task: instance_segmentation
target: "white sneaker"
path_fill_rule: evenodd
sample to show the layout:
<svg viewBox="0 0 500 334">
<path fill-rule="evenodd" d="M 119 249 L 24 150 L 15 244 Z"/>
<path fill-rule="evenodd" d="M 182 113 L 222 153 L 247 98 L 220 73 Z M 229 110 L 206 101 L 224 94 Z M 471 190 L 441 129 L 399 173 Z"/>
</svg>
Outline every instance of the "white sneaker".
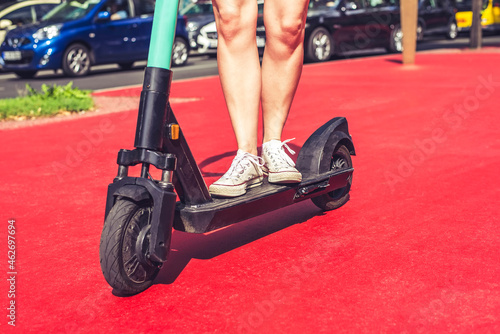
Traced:
<svg viewBox="0 0 500 334">
<path fill-rule="evenodd" d="M 263 180 L 263 173 L 262 169 L 263 163 L 262 158 L 241 150 L 238 150 L 237 154 L 232 163 L 228 171 L 218 180 L 209 187 L 210 194 L 221 197 L 235 197 L 240 196 L 246 193 L 246 189 L 261 185 Z"/>
<path fill-rule="evenodd" d="M 292 154 L 296 154 L 286 143 L 294 139 L 290 139 L 283 142 L 276 140 L 272 140 L 267 142 L 262 145 L 262 157 L 265 163 L 263 170 L 269 174 L 268 181 L 271 183 L 297 183 L 302 181 L 302 174 L 295 168 L 295 164 L 291 158 L 287 154 L 284 149 L 285 147 Z"/>
</svg>

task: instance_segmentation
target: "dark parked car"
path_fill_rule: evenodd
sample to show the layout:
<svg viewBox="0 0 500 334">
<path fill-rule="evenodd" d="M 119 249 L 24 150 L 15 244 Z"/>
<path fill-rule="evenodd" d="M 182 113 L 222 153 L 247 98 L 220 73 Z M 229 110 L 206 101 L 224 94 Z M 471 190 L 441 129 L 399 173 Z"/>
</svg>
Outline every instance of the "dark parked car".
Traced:
<svg viewBox="0 0 500 334">
<path fill-rule="evenodd" d="M 62 68 L 64 73 L 69 76 L 82 76 L 89 73 L 91 65 L 114 63 L 118 63 L 121 68 L 126 69 L 131 68 L 135 61 L 147 59 L 151 32 L 154 7 L 154 0 L 72 0 L 64 3 L 55 8 L 46 15 L 40 23 L 28 25 L 9 31 L 4 42 L 0 48 L 1 57 L 5 64 L 5 70 L 12 71 L 21 77 L 33 77 L 39 70 L 48 69 L 56 70 Z M 172 65 L 183 65 L 187 62 L 189 49 L 185 18 L 180 16 L 177 21 L 177 26 L 172 61 Z"/>
<path fill-rule="evenodd" d="M 393 0 L 373 0 L 369 1 L 359 0 L 311 0 L 309 7 L 305 33 L 305 56 L 308 61 L 325 61 L 335 54 L 343 54 L 355 51 L 382 47 L 392 52 L 402 51 L 402 35 L 400 27 L 400 10 L 397 2 Z"/>
<path fill-rule="evenodd" d="M 400 25 L 400 13 L 399 0 L 310 0 L 305 35 L 305 46 L 306 58 L 310 61 L 324 61 L 330 59 L 333 54 L 344 54 L 361 50 L 380 48 L 384 48 L 391 52 L 402 52 L 402 33 Z M 458 31 L 452 5 L 446 0 L 419 0 L 417 32 L 417 40 L 422 40 L 424 35 L 433 34 L 442 34 L 451 39 L 456 38 Z"/>
<path fill-rule="evenodd" d="M 458 29 L 455 14 L 455 9 L 450 1 L 446 0 L 419 0 L 418 15 L 417 40 L 422 40 L 425 35 L 438 34 L 446 36 L 449 39 L 455 39 L 458 35 Z"/>
</svg>

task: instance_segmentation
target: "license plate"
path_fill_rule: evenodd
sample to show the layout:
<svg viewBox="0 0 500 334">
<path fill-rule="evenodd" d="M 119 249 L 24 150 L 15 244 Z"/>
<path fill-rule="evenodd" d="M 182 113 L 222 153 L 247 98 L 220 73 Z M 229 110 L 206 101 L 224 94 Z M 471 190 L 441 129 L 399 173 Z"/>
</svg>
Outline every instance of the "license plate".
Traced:
<svg viewBox="0 0 500 334">
<path fill-rule="evenodd" d="M 4 60 L 11 61 L 21 60 L 22 59 L 21 52 L 19 51 L 5 51 L 4 53 L 3 51 L 3 56 Z"/>
<path fill-rule="evenodd" d="M 258 36 L 257 37 L 257 47 L 264 47 L 265 45 L 265 38 Z"/>
</svg>

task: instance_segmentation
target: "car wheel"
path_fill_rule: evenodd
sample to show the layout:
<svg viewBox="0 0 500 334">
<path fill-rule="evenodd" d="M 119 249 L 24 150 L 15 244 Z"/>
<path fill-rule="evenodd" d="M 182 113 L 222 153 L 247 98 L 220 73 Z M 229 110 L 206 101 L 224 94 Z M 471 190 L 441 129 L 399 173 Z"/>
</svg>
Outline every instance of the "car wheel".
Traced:
<svg viewBox="0 0 500 334">
<path fill-rule="evenodd" d="M 183 38 L 177 37 L 176 37 L 174 41 L 172 56 L 172 65 L 175 66 L 183 66 L 187 63 L 189 51 L 189 47 L 187 43 Z"/>
<path fill-rule="evenodd" d="M 36 75 L 37 71 L 17 71 L 19 72 L 14 72 L 19 78 L 26 79 L 30 79 L 34 77 Z"/>
<path fill-rule="evenodd" d="M 448 25 L 447 33 L 446 34 L 446 38 L 452 40 L 458 37 L 458 27 L 456 23 L 457 22 L 450 22 Z"/>
<path fill-rule="evenodd" d="M 90 71 L 90 54 L 89 49 L 85 46 L 81 44 L 72 44 L 65 52 L 63 58 L 63 62 L 62 66 L 63 68 L 63 72 L 68 76 L 74 77 L 83 76 L 87 75 Z"/>
<path fill-rule="evenodd" d="M 307 51 L 306 56 L 307 60 L 314 62 L 320 62 L 329 60 L 333 54 L 334 48 L 334 42 L 328 30 L 322 27 L 317 27 L 311 34 L 307 43 Z"/>
<path fill-rule="evenodd" d="M 124 70 L 128 70 L 132 69 L 134 62 L 128 62 L 126 63 L 120 63 L 117 65 L 121 68 L 120 69 Z"/>
<path fill-rule="evenodd" d="M 395 26 L 391 32 L 391 35 L 389 43 L 388 51 L 392 53 L 401 53 L 403 50 L 403 45 L 402 38 L 403 40 L 403 35 L 401 27 L 399 25 Z"/>
</svg>

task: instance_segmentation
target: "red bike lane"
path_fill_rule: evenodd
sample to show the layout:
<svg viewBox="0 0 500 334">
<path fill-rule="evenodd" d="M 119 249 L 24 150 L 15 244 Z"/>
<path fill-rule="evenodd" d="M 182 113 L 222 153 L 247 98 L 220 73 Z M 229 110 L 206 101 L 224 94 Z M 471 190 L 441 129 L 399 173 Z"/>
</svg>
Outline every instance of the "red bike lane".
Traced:
<svg viewBox="0 0 500 334">
<path fill-rule="evenodd" d="M 496 48 L 482 52 L 418 53 L 417 65 L 402 66 L 397 55 L 306 65 L 282 139 L 296 138 L 290 145 L 297 152 L 311 133 L 328 120 L 339 115 L 347 118 L 357 154 L 353 159 L 355 170 L 350 202 L 338 210 L 323 213 L 308 201 L 210 233 L 197 235 L 174 231 L 171 256 L 151 288 L 138 295 L 126 298 L 114 297 L 100 270 L 98 248 L 103 222 L 106 188 L 117 172 L 116 157 L 119 148 L 132 148 L 137 109 L 0 131 L 1 178 L 0 189 L 2 220 L 0 238 L 5 253 L 1 267 L 7 278 L 0 285 L 1 331 L 12 329 L 9 308 L 14 300 L 15 329 L 25 332 L 70 333 L 134 332 L 189 333 L 212 332 L 237 333 L 400 332 L 500 332 L 499 208 L 498 210 L 500 149 L 498 102 L 500 98 L 500 73 Z M 207 183 L 215 181 L 227 168 L 235 151 L 235 142 L 217 76 L 172 83 L 172 106 Z M 140 87 L 98 93 L 104 96 L 139 96 Z M 15 236 L 15 267 L 8 268 L 8 235 Z M 15 234 L 10 234 L 8 220 L 14 220 Z"/>
</svg>

